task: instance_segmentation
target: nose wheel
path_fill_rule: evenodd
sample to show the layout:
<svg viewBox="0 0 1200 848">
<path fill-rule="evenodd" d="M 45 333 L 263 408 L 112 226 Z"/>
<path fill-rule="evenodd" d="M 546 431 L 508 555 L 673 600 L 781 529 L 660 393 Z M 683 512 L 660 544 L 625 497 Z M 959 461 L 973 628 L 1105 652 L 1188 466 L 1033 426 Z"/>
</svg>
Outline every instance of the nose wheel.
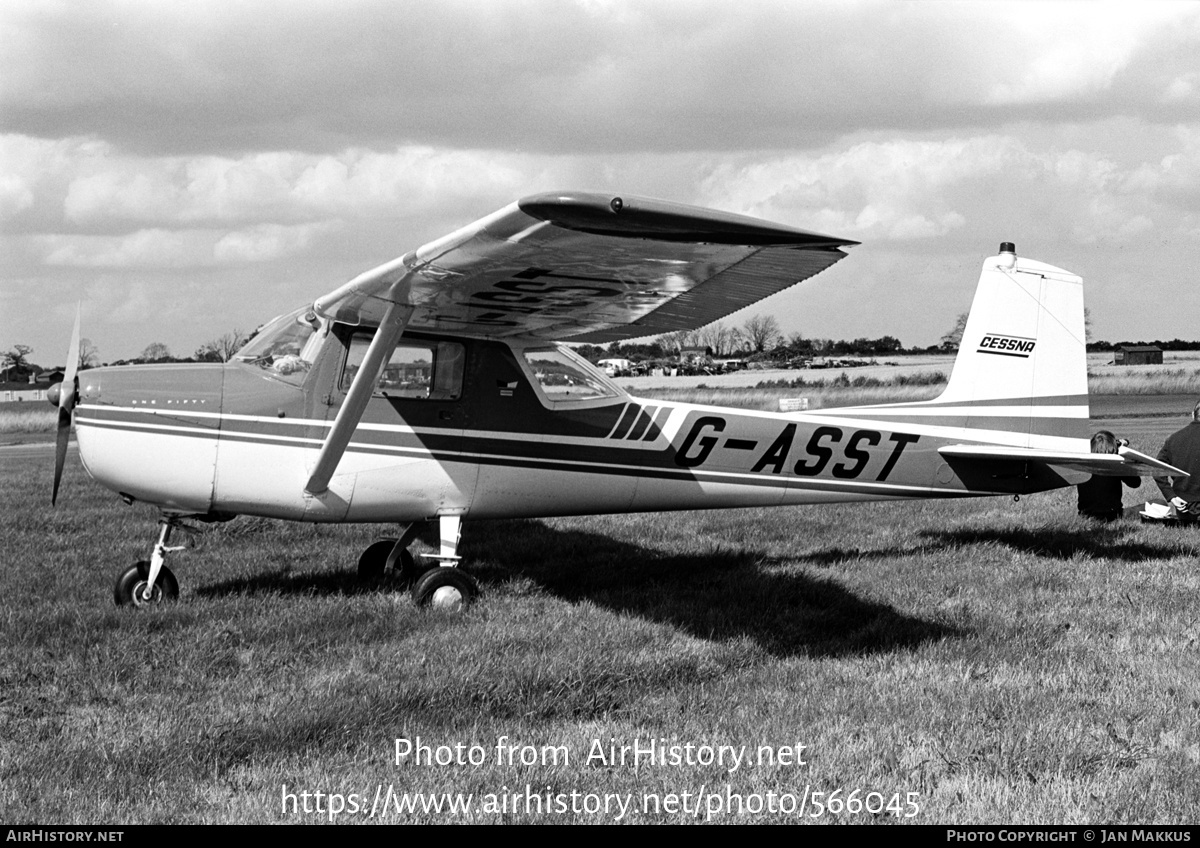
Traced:
<svg viewBox="0 0 1200 848">
<path fill-rule="evenodd" d="M 160 520 L 160 536 L 152 551 L 151 559 L 139 561 L 119 575 L 114 586 L 114 601 L 119 606 L 131 606 L 138 608 L 158 606 L 176 601 L 179 595 L 178 581 L 165 563 L 167 553 L 182 550 L 184 546 L 168 546 L 172 530 L 181 525 L 179 517 L 174 515 L 165 515 Z"/>
<path fill-rule="evenodd" d="M 161 567 L 156 581 L 152 586 L 149 581 L 150 561 L 143 560 L 138 562 L 119 575 L 114 587 L 114 601 L 118 606 L 151 607 L 176 602 L 179 595 L 179 586 L 174 574 L 165 566 Z"/>
</svg>

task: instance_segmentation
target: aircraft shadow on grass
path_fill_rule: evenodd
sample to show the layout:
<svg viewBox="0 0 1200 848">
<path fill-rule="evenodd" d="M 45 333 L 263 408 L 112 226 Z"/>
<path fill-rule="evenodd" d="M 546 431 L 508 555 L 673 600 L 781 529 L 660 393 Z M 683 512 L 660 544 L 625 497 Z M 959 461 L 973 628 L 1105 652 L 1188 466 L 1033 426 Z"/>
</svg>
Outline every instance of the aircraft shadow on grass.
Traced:
<svg viewBox="0 0 1200 848">
<path fill-rule="evenodd" d="M 770 655 L 823 657 L 908 650 L 930 641 L 966 635 L 955 627 L 901 613 L 891 606 L 859 597 L 836 582 L 803 574 L 774 572 L 770 566 L 783 564 L 751 550 L 716 549 L 708 553 L 669 554 L 597 533 L 552 527 L 535 520 L 478 521 L 462 549 L 471 571 L 486 587 L 524 578 L 569 603 L 590 602 L 607 609 L 671 625 L 696 637 L 713 640 L 749 639 Z M 364 589 L 353 572 L 345 571 L 302 573 L 278 571 L 196 588 L 197 595 L 213 597 L 261 592 L 304 595 L 334 595 L 395 589 L 385 584 L 377 589 Z M 902 555 L 903 551 L 880 552 L 828 551 L 787 559 L 789 566 L 808 563 L 820 567 L 848 557 Z"/>
<path fill-rule="evenodd" d="M 1178 529 L 1172 528 L 1168 530 L 1177 544 L 1150 544 L 1130 538 L 1135 532 L 1134 526 L 1117 524 L 1075 528 L 1059 526 L 1049 526 L 1038 528 L 990 528 L 923 531 L 921 535 L 938 546 L 957 546 L 996 543 L 1015 550 L 1039 556 L 1065 560 L 1081 555 L 1097 558 L 1130 562 L 1170 558 L 1182 553 L 1177 540 L 1187 537 L 1189 528 L 1182 528 L 1183 537 L 1177 537 Z"/>
</svg>

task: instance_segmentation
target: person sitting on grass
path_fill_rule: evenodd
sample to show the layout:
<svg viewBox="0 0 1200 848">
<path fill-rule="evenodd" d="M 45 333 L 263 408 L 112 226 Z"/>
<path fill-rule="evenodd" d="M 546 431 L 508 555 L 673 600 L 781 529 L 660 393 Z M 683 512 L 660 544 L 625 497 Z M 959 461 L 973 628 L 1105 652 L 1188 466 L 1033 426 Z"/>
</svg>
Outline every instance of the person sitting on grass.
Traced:
<svg viewBox="0 0 1200 848">
<path fill-rule="evenodd" d="M 1187 477 L 1168 475 L 1154 478 L 1165 500 L 1171 505 L 1174 516 L 1181 522 L 1194 523 L 1200 515 L 1200 401 L 1193 407 L 1191 423 L 1168 437 L 1158 455 L 1158 459 L 1189 473 Z"/>
<path fill-rule="evenodd" d="M 1086 481 L 1078 485 L 1078 511 L 1081 516 L 1107 522 L 1118 520 L 1123 516 L 1122 484 L 1135 488 L 1140 485 L 1140 478 L 1136 476 L 1109 476 L 1093 475 Z M 1126 440 L 1119 440 L 1108 430 L 1100 430 L 1092 436 L 1090 444 L 1092 453 L 1107 454 L 1117 454 L 1120 446 L 1127 444 Z"/>
</svg>

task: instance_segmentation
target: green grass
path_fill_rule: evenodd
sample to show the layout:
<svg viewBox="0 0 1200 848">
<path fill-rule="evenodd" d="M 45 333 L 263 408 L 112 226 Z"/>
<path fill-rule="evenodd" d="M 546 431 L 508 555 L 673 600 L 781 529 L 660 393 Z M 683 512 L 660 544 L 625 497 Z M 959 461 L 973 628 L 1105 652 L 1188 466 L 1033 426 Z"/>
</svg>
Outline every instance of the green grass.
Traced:
<svg viewBox="0 0 1200 848">
<path fill-rule="evenodd" d="M 801 387 L 771 386 L 767 387 L 655 387 L 633 393 L 641 397 L 702 405 L 734 407 L 779 412 L 779 400 L 785 398 L 808 398 L 810 409 L 829 409 L 850 406 L 933 399 L 940 394 L 946 385 L 880 385 L 844 386 L 839 383 L 827 384 L 812 384 Z"/>
<path fill-rule="evenodd" d="M 642 810 L 645 793 L 804 793 L 917 793 L 918 823 L 1193 823 L 1200 819 L 1200 573 L 1195 568 L 1200 532 L 1126 524 L 1097 528 L 1076 518 L 1072 490 L 1025 498 L 881 504 L 466 523 L 462 552 L 486 596 L 464 616 L 419 611 L 401 591 L 360 589 L 352 573 L 357 553 L 387 528 L 310 526 L 248 518 L 208 528 L 170 562 L 184 587 L 178 606 L 141 612 L 113 607 L 110 587 L 120 569 L 148 554 L 155 533 L 152 509 L 125 506 L 70 463 L 58 509 L 47 507 L 51 468 L 8 460 L 0 503 L 5 525 L 0 667 L 0 819 L 6 823 L 291 822 L 326 818 L 282 811 L 282 786 L 290 792 L 474 792 L 477 808 L 468 816 L 390 810 L 383 821 L 611 821 L 611 814 L 481 811 L 480 795 L 515 790 L 632 794 L 634 822 L 686 822 L 690 815 Z M 678 744 L 805 745 L 803 767 L 613 766 L 585 761 L 593 740 L 629 744 L 652 737 Z M 516 745 L 567 746 L 569 764 L 525 765 L 396 765 L 395 739 L 493 749 L 503 735 Z M 895 823 L 894 816 L 843 813 L 820 821 Z M 715 821 L 767 822 L 797 818 L 744 812 Z"/>
<path fill-rule="evenodd" d="M 21 404 L 3 404 L 0 410 L 0 436 L 7 436 L 12 434 L 53 433 L 57 422 L 57 411 L 45 404 L 23 403 Z"/>
<path fill-rule="evenodd" d="M 829 409 L 849 406 L 929 400 L 938 397 L 946 387 L 947 377 L 941 372 L 907 372 L 900 366 L 894 375 L 881 378 L 859 375 L 851 376 L 854 372 L 801 372 L 797 377 L 780 380 L 764 380 L 753 386 L 736 387 L 722 386 L 716 378 L 712 384 L 693 387 L 659 386 L 632 391 L 635 395 L 679 402 L 718 406 L 730 406 L 776 412 L 781 398 L 808 398 L 810 409 Z M 1162 395 L 1175 394 L 1193 398 L 1200 395 L 1200 368 L 1152 366 L 1138 367 L 1093 366 L 1089 369 L 1088 388 L 1090 395 Z"/>
<path fill-rule="evenodd" d="M 1104 366 L 1089 369 L 1089 392 L 1093 394 L 1111 394 L 1138 395 L 1167 394 L 1200 395 L 1200 368 L 1178 366 L 1174 367 L 1164 366 Z"/>
</svg>

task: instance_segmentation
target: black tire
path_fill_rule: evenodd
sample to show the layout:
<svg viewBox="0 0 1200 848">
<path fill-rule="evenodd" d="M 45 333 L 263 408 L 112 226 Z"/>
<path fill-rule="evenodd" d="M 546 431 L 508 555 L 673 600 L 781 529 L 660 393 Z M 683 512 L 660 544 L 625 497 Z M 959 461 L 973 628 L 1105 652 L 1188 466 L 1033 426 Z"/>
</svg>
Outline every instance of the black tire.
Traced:
<svg viewBox="0 0 1200 848">
<path fill-rule="evenodd" d="M 375 585 L 383 581 L 387 573 L 387 561 L 396 543 L 397 539 L 384 539 L 371 544 L 360 556 L 357 567 L 359 580 L 364 584 Z M 413 556 L 407 549 L 402 549 L 394 565 L 392 573 L 403 587 L 409 587 L 430 567 L 426 565 L 418 565 Z"/>
<path fill-rule="evenodd" d="M 150 565 L 149 561 L 139 561 L 122 573 L 118 578 L 114 586 L 114 601 L 119 606 L 132 606 L 138 608 L 158 606 L 177 602 L 179 594 L 179 586 L 174 574 L 165 565 L 160 569 L 151 598 L 143 598 L 144 589 L 149 577 Z"/>
<path fill-rule="evenodd" d="M 416 582 L 412 589 L 413 600 L 419 606 L 428 606 L 442 609 L 457 610 L 464 610 L 479 596 L 479 588 L 475 580 L 458 568 L 448 567 L 434 567 L 425 572 Z"/>
<path fill-rule="evenodd" d="M 388 557 L 397 540 L 393 539 L 383 539 L 373 543 L 360 555 L 357 567 L 358 577 L 361 582 L 373 584 L 381 580 L 384 574 Z"/>
<path fill-rule="evenodd" d="M 395 573 L 399 582 L 402 587 L 409 587 L 413 585 L 426 573 L 437 566 L 432 565 L 424 558 L 415 558 L 406 548 L 401 553 L 395 564 Z"/>
</svg>

